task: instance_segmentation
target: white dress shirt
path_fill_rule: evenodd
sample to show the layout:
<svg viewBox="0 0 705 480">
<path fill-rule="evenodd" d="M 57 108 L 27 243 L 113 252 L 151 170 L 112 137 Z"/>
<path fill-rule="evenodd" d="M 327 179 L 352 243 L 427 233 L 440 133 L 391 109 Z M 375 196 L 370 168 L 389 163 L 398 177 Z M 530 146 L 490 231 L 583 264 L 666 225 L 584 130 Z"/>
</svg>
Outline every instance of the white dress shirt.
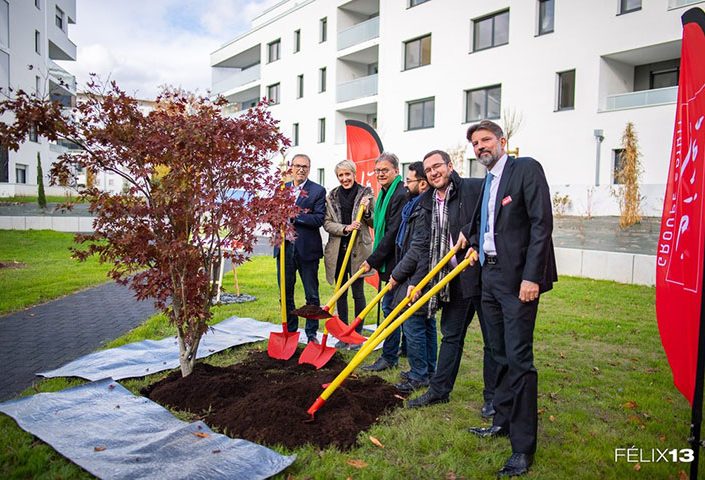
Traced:
<svg viewBox="0 0 705 480">
<path fill-rule="evenodd" d="M 507 158 L 506 152 L 489 171 L 493 176 L 490 187 L 490 194 L 488 208 L 488 220 L 487 218 L 488 231 L 484 233 L 483 249 L 486 255 L 495 256 L 497 255 L 496 247 L 494 239 L 494 224 L 496 200 L 499 186 Z"/>
</svg>

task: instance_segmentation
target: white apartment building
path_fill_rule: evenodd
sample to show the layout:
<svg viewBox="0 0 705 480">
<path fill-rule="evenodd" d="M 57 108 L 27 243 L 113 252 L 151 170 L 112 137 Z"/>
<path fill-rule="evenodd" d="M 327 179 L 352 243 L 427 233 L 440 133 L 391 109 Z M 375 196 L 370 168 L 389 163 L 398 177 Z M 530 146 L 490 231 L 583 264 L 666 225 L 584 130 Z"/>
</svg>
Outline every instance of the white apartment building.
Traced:
<svg viewBox="0 0 705 480">
<path fill-rule="evenodd" d="M 565 213 L 577 215 L 618 215 L 614 174 L 626 122 L 633 122 L 638 136 L 643 170 L 641 177 L 644 214 L 661 215 L 664 185 L 668 170 L 675 114 L 682 28 L 680 18 L 687 9 L 704 1 L 684 0 L 489 0 L 479 2 L 465 0 L 283 0 L 253 19 L 251 29 L 211 54 L 213 93 L 225 96 L 231 103 L 225 111 L 234 116 L 264 96 L 272 102 L 271 111 L 293 143 L 291 154 L 305 152 L 312 157 L 312 177 L 331 188 L 337 185 L 332 166 L 346 156 L 345 119 L 363 120 L 376 128 L 387 151 L 396 152 L 404 165 L 416 161 L 431 149 L 466 149 L 459 167 L 464 175 L 484 175 L 465 139 L 466 128 L 483 117 L 505 125 L 509 116 L 522 119 L 509 147 L 541 161 L 554 195 L 568 195 L 570 203 Z"/>
<path fill-rule="evenodd" d="M 76 22 L 76 0 L 0 0 L 0 97 L 6 98 L 10 89 L 26 91 L 58 100 L 67 107 L 75 106 L 76 86 L 75 78 L 54 61 L 63 60 L 76 61 L 77 46 L 69 39 L 68 27 Z M 65 146 L 49 142 L 41 137 L 32 136 L 16 153 L 0 148 L 0 197 L 37 194 L 37 152 L 41 157 L 47 194 L 63 194 L 64 188 L 48 186 L 48 175 L 50 167 L 60 153 L 67 151 Z"/>
</svg>

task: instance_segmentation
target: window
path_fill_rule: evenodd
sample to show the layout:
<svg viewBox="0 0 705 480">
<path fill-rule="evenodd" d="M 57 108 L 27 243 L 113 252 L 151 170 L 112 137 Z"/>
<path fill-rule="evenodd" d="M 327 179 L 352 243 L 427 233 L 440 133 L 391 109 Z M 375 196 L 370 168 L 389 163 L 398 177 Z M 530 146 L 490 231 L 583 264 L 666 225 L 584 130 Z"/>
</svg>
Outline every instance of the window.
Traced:
<svg viewBox="0 0 705 480">
<path fill-rule="evenodd" d="M 41 83 L 41 77 L 37 76 L 35 76 L 35 93 L 37 97 L 41 96 L 41 90 L 42 92 Z"/>
<path fill-rule="evenodd" d="M 21 184 L 26 184 L 27 182 L 27 167 L 26 165 L 16 164 L 16 183 Z"/>
<path fill-rule="evenodd" d="M 9 183 L 9 151 L 8 147 L 0 147 L 0 183 Z"/>
<path fill-rule="evenodd" d="M 538 5 L 539 9 L 538 35 L 541 35 L 553 32 L 554 30 L 554 0 L 540 0 Z"/>
<path fill-rule="evenodd" d="M 297 76 L 297 97 L 295 98 L 302 98 L 304 94 L 304 76 L 305 75 L 301 74 Z"/>
<path fill-rule="evenodd" d="M 327 17 L 325 17 L 320 19 L 319 24 L 319 43 L 322 43 L 327 41 Z"/>
<path fill-rule="evenodd" d="M 571 71 L 559 72 L 558 75 L 558 87 L 557 110 L 566 110 L 574 108 L 575 88 L 575 70 L 569 70 Z"/>
<path fill-rule="evenodd" d="M 2 0 L 0 3 L 0 46 L 7 48 L 9 48 L 9 4 L 6 0 Z"/>
<path fill-rule="evenodd" d="M 296 53 L 300 51 L 301 45 L 301 30 L 299 29 L 294 31 L 294 46 L 293 53 Z"/>
<path fill-rule="evenodd" d="M 318 182 L 321 186 L 325 186 L 325 169 L 323 168 L 319 168 L 318 171 Z"/>
<path fill-rule="evenodd" d="M 323 67 L 319 69 L 319 93 L 325 92 L 326 90 L 326 81 L 327 71 L 326 67 Z"/>
<path fill-rule="evenodd" d="M 641 0 L 620 0 L 620 9 L 619 13 L 622 14 L 628 13 L 640 10 L 642 5 Z"/>
<path fill-rule="evenodd" d="M 465 122 L 472 122 L 484 119 L 496 119 L 500 118 L 501 110 L 501 85 L 496 85 L 488 87 L 466 91 L 466 113 Z"/>
<path fill-rule="evenodd" d="M 414 7 L 421 4 L 425 3 L 430 0 L 409 0 L 409 8 Z"/>
<path fill-rule="evenodd" d="M 473 44 L 473 51 L 481 50 L 506 44 L 508 43 L 509 17 L 509 9 L 486 17 L 484 17 L 473 21 L 474 25 L 473 33 L 474 37 Z"/>
<path fill-rule="evenodd" d="M 280 59 L 280 46 L 281 44 L 280 39 L 278 39 L 268 44 L 268 63 L 276 61 Z"/>
<path fill-rule="evenodd" d="M 9 73 L 10 63 L 9 58 L 9 54 L 5 52 L 0 50 L 0 90 L 3 94 L 8 95 L 9 93 L 9 84 L 10 80 Z"/>
<path fill-rule="evenodd" d="M 678 85 L 679 79 L 679 66 L 671 69 L 666 69 L 658 71 L 650 71 L 649 81 L 650 89 L 673 87 Z"/>
<path fill-rule="evenodd" d="M 407 130 L 412 130 L 426 128 L 430 128 L 434 126 L 435 97 L 411 102 L 407 102 Z"/>
<path fill-rule="evenodd" d="M 430 34 L 423 37 L 405 42 L 405 52 L 404 69 L 406 70 L 429 64 L 431 63 L 431 36 Z"/>
<path fill-rule="evenodd" d="M 325 142 L 326 134 L 326 119 L 324 118 L 319 118 L 318 123 L 318 143 L 323 143 Z"/>
<path fill-rule="evenodd" d="M 29 140 L 33 142 L 38 142 L 38 136 L 37 131 L 35 126 L 31 126 L 28 135 Z"/>
<path fill-rule="evenodd" d="M 280 104 L 280 84 L 276 83 L 267 87 L 267 97 L 270 104 Z"/>
<path fill-rule="evenodd" d="M 35 41 L 35 51 L 37 54 L 41 54 L 41 37 L 40 32 L 35 30 L 35 37 L 34 35 Z"/>
<path fill-rule="evenodd" d="M 64 12 L 58 7 L 56 7 L 55 19 L 55 23 L 58 28 L 62 30 L 64 30 Z"/>
<path fill-rule="evenodd" d="M 42 9 L 41 8 L 40 4 L 41 0 L 34 0 L 35 7 L 38 9 Z"/>
<path fill-rule="evenodd" d="M 293 146 L 299 146 L 299 123 L 295 123 L 293 124 L 292 133 L 292 142 Z"/>
<path fill-rule="evenodd" d="M 623 164 L 623 157 L 624 149 L 613 149 L 613 184 L 620 184 L 619 174 L 622 168 Z"/>
</svg>

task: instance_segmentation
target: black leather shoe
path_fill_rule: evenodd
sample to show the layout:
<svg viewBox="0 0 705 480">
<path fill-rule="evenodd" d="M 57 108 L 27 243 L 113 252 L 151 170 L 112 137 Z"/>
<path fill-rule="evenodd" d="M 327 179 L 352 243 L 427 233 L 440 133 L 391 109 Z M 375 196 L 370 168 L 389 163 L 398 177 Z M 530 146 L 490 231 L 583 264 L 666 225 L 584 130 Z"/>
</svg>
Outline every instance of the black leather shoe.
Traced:
<svg viewBox="0 0 705 480">
<path fill-rule="evenodd" d="M 420 389 L 425 388 L 429 386 L 429 382 L 427 380 L 426 382 L 418 381 L 412 379 L 408 379 L 407 381 L 401 383 L 395 384 L 395 387 L 402 393 L 408 394 Z"/>
<path fill-rule="evenodd" d="M 522 453 L 513 453 L 507 461 L 502 469 L 498 471 L 497 475 L 500 477 L 509 476 L 507 477 L 518 476 L 526 474 L 533 462 L 533 455 Z"/>
<path fill-rule="evenodd" d="M 468 429 L 469 432 L 479 437 L 484 438 L 508 436 L 508 431 L 504 427 L 498 426 L 493 425 L 489 427 L 472 427 Z"/>
<path fill-rule="evenodd" d="M 493 405 L 492 401 L 486 401 L 482 407 L 480 412 L 482 417 L 485 418 L 490 418 L 495 415 L 496 412 Z"/>
<path fill-rule="evenodd" d="M 321 343 L 319 341 L 316 336 L 312 336 L 308 337 L 308 343 L 313 343 L 317 345 Z"/>
<path fill-rule="evenodd" d="M 391 363 L 382 357 L 379 357 L 373 364 L 362 367 L 362 370 L 366 371 L 377 372 L 382 371 L 396 367 L 396 364 Z"/>
<path fill-rule="evenodd" d="M 434 404 L 449 403 L 449 396 L 438 396 L 434 394 L 429 390 L 416 398 L 411 400 L 409 400 L 406 404 L 408 408 L 415 408 L 433 405 Z"/>
</svg>

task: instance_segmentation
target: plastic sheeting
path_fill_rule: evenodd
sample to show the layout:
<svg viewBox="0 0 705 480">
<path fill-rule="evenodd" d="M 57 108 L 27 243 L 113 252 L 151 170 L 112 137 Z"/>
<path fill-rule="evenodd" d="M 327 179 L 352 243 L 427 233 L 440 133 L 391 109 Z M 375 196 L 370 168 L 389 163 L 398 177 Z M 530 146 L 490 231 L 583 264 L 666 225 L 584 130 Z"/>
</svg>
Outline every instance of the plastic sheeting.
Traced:
<svg viewBox="0 0 705 480">
<path fill-rule="evenodd" d="M 110 378 L 53 393 L 43 393 L 0 404 L 0 411 L 14 418 L 21 428 L 38 437 L 66 457 L 99 478 L 118 479 L 152 478 L 157 479 L 263 479 L 279 473 L 293 463 L 295 456 L 283 456 L 267 448 L 245 440 L 235 439 L 212 432 L 203 422 L 185 423 L 157 404 L 143 397 L 135 396 Z"/>
<path fill-rule="evenodd" d="M 93 381 L 109 377 L 117 379 L 140 377 L 179 367 L 179 353 L 177 340 L 174 336 L 157 341 L 146 340 L 125 345 L 111 349 L 98 351 L 79 358 L 57 369 L 37 374 L 49 378 L 58 377 L 78 377 Z M 281 331 L 281 326 L 248 318 L 231 317 L 211 327 L 203 337 L 198 350 L 197 358 L 203 358 L 231 347 L 243 344 L 267 340 L 271 331 Z M 298 329 L 301 333 L 299 343 L 306 343 L 307 339 L 303 329 Z M 335 345 L 335 340 L 329 340 L 329 344 Z M 317 336 L 322 340 L 322 333 Z"/>
</svg>

